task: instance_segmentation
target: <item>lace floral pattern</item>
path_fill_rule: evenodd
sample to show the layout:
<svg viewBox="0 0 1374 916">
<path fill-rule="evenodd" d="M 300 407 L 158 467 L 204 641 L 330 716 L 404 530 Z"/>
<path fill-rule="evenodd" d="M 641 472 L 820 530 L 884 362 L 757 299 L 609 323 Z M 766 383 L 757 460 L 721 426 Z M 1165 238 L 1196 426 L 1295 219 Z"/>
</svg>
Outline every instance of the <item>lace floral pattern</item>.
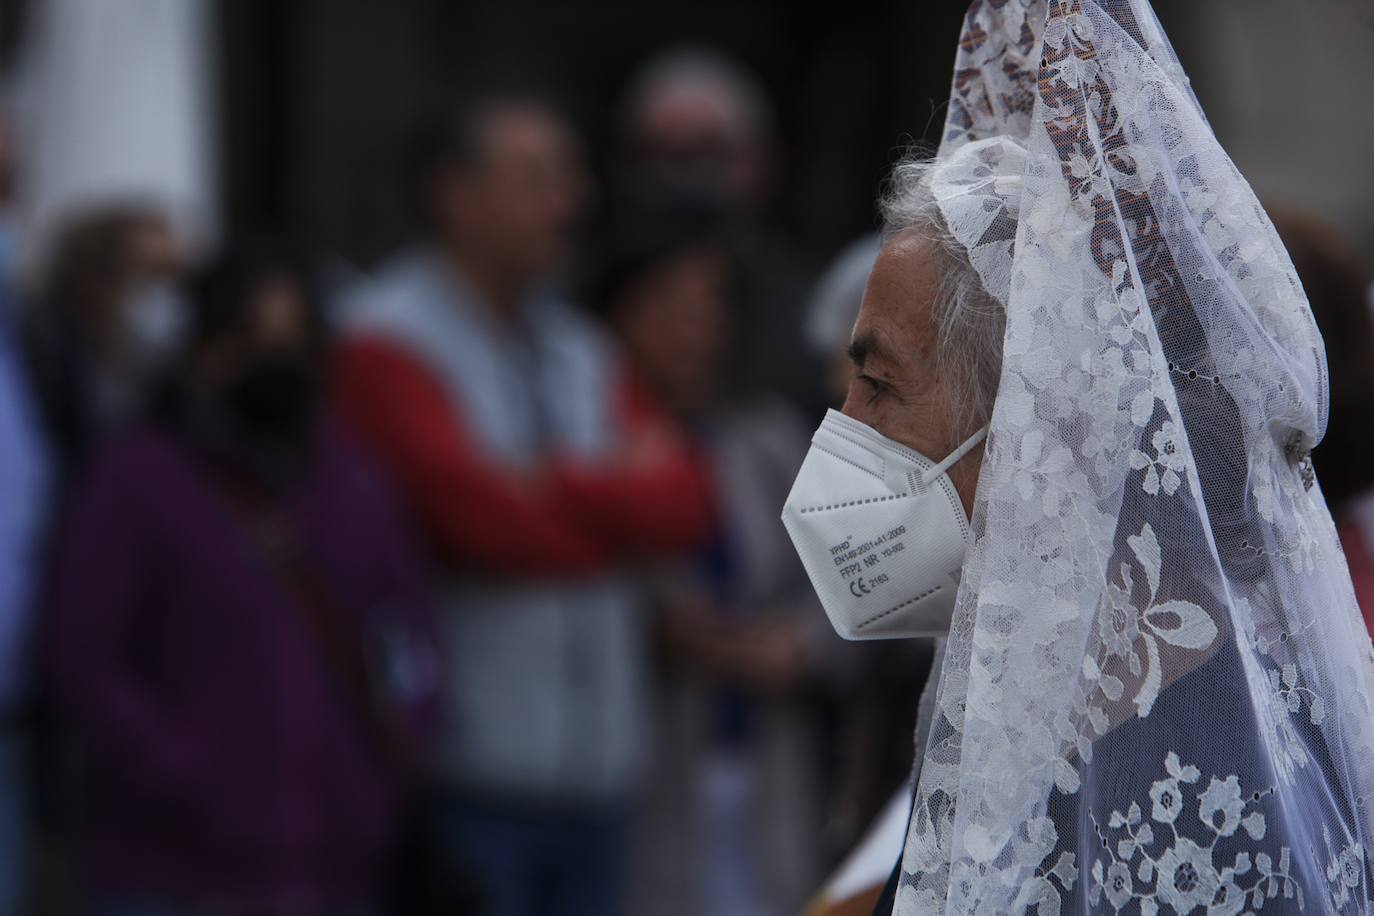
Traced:
<svg viewBox="0 0 1374 916">
<path fill-rule="evenodd" d="M 1365 880 L 1366 870 L 1365 853 L 1362 843 L 1351 842 L 1338 849 L 1330 859 L 1325 870 L 1326 886 L 1325 890 L 1327 909 L 1336 912 L 1343 911 L 1352 901 L 1357 900 Z M 1324 847 L 1329 850 L 1333 848 L 1330 832 L 1324 829 Z"/>
<path fill-rule="evenodd" d="M 976 542 L 966 561 L 909 829 L 897 915 L 1094 912 L 1372 912 L 1364 838 L 1374 822 L 1374 656 L 1321 494 L 1295 459 L 1320 439 L 1326 420 L 1326 371 L 1322 344 L 1288 257 L 1250 189 L 1217 143 L 1146 0 L 984 0 L 971 5 L 960 43 L 933 193 L 987 288 L 1007 309 L 1002 376 L 971 520 Z"/>
<path fill-rule="evenodd" d="M 1107 825 L 1093 824 L 1104 854 L 1092 863 L 1090 903 L 1119 913 L 1134 904 L 1143 916 L 1153 916 L 1159 912 L 1190 913 L 1200 908 L 1211 916 L 1235 916 L 1243 911 L 1262 912 L 1270 901 L 1288 900 L 1303 908 L 1302 888 L 1291 876 L 1292 857 L 1288 846 L 1278 847 L 1277 852 L 1241 850 L 1224 863 L 1217 849 L 1218 841 L 1241 832 L 1256 844 L 1266 839 L 1267 821 L 1260 808 L 1272 790 L 1244 794 L 1234 773 L 1222 779 L 1212 776 L 1205 789 L 1200 789 L 1201 769 L 1183 764 L 1172 750 L 1165 758 L 1165 776 L 1150 786 L 1148 818 L 1140 804 L 1132 801 L 1125 811 L 1112 810 Z M 1179 829 L 1192 814 L 1207 838 L 1203 843 Z"/>
</svg>

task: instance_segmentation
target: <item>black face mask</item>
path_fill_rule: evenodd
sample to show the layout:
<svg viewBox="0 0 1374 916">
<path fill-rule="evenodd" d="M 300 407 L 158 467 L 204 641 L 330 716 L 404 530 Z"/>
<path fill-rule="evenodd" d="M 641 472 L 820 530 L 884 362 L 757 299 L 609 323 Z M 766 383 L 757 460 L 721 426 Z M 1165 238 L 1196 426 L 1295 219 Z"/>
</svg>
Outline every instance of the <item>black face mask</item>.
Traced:
<svg viewBox="0 0 1374 916">
<path fill-rule="evenodd" d="M 257 357 L 247 364 L 226 387 L 224 396 L 227 409 L 245 432 L 265 438 L 297 439 L 311 427 L 316 415 L 318 398 L 316 380 L 308 362 L 302 355 L 269 355 Z"/>
</svg>

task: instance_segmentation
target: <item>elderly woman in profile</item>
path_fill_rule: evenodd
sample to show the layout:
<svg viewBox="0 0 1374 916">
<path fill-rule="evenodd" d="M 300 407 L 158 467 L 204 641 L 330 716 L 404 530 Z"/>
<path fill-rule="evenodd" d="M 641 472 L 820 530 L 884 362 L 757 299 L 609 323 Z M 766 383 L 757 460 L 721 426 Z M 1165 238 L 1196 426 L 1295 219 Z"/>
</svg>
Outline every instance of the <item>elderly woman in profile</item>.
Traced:
<svg viewBox="0 0 1374 916">
<path fill-rule="evenodd" d="M 899 164 L 885 203 L 888 229 L 849 345 L 856 372 L 842 410 L 826 415 L 784 509 L 784 520 L 833 625 L 850 639 L 949 633 L 918 753 L 918 773 L 892 913 L 1371 913 L 1367 842 L 1374 792 L 1374 659 L 1309 454 L 1327 422 L 1326 366 L 1322 342 L 1290 262 L 1260 205 L 1215 140 L 1145 0 L 974 3 L 966 20 L 944 139 L 935 159 Z"/>
</svg>

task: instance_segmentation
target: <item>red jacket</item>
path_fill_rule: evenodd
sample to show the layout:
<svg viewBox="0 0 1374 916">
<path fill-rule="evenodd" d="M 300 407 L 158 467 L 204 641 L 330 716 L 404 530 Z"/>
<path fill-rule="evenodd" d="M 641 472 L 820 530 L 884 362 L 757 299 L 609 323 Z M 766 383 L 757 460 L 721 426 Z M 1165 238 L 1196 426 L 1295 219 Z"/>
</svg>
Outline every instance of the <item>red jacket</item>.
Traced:
<svg viewBox="0 0 1374 916">
<path fill-rule="evenodd" d="M 362 337 L 340 344 L 333 363 L 333 381 L 342 412 L 391 471 L 444 561 L 496 574 L 566 576 L 596 573 L 637 554 L 695 548 L 711 535 L 715 514 L 705 461 L 626 372 L 621 374 L 616 408 L 623 448 L 612 463 L 592 466 L 568 458 L 556 459 L 535 475 L 522 477 L 494 463 L 470 436 L 460 412 L 432 370 L 397 344 L 379 337 Z"/>
</svg>

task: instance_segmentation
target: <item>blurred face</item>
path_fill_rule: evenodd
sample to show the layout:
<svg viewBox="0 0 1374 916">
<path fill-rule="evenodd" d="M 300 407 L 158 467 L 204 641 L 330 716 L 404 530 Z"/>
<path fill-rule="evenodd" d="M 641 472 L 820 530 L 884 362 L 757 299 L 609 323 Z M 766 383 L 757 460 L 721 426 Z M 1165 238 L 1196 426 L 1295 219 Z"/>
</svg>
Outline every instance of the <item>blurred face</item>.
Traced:
<svg viewBox="0 0 1374 916">
<path fill-rule="evenodd" d="M 251 295 L 243 328 L 240 332 L 215 340 L 207 345 L 201 364 L 203 376 L 213 387 L 225 386 L 261 362 L 288 360 L 303 363 L 311 359 L 311 333 L 304 294 L 296 282 L 287 275 L 273 275 L 261 280 Z"/>
<path fill-rule="evenodd" d="M 173 231 L 165 220 L 152 213 L 101 217 L 73 230 L 77 238 L 69 263 L 60 268 L 55 291 L 81 328 L 88 354 L 111 377 L 137 378 L 151 376 L 178 350 L 186 315 L 173 285 L 182 262 Z"/>
<path fill-rule="evenodd" d="M 293 280 L 285 276 L 268 278 L 259 288 L 252 304 L 249 326 L 249 346 L 252 351 L 283 352 L 303 355 L 309 348 L 310 331 L 306 304 L 301 291 Z"/>
<path fill-rule="evenodd" d="M 265 278 L 252 293 L 243 332 L 221 342 L 206 354 L 211 383 L 238 429 L 256 440 L 296 444 L 311 427 L 316 414 L 317 402 L 311 331 L 306 301 L 300 288 L 288 275 Z"/>
<path fill-rule="evenodd" d="M 174 282 L 181 265 L 181 254 L 170 226 L 160 219 L 148 219 L 133 227 L 128 242 L 128 279 L 120 297 L 118 322 L 125 356 L 134 363 L 155 371 L 180 349 L 187 316 L 182 301 L 174 288 Z"/>
<path fill-rule="evenodd" d="M 886 436 L 938 462 L 954 450 L 972 430 L 954 429 L 949 392 L 936 370 L 937 332 L 931 308 L 939 281 L 938 264 L 922 237 L 908 232 L 891 240 L 880 254 L 870 276 L 849 349 L 854 374 L 841 412 L 870 426 Z M 983 449 L 981 445 L 951 467 L 949 476 L 970 516 Z"/>
<path fill-rule="evenodd" d="M 451 169 L 438 183 L 437 211 L 442 235 L 465 257 L 475 261 L 485 270 L 510 281 L 531 282 L 560 268 L 571 252 L 573 234 L 583 210 L 588 184 L 578 145 L 565 124 L 552 114 L 537 107 L 509 107 L 496 109 L 485 118 L 477 165 L 465 170 Z"/>
<path fill-rule="evenodd" d="M 755 134 L 736 101 L 713 87 L 684 85 L 665 90 L 637 112 L 635 132 L 638 159 L 648 181 L 674 195 L 701 196 L 718 201 L 745 212 L 760 204 L 766 192 L 768 165 L 762 142 Z"/>
<path fill-rule="evenodd" d="M 618 325 L 624 346 L 660 396 L 676 411 L 691 412 L 707 407 L 718 392 L 724 376 L 726 354 L 729 343 L 727 268 L 723 253 L 708 249 L 685 253 L 652 268 L 626 291 L 619 305 Z"/>
<path fill-rule="evenodd" d="M 133 270 L 139 278 L 171 276 L 181 268 L 182 257 L 175 236 L 170 225 L 162 219 L 150 218 L 140 223 L 133 231 L 130 241 L 130 259 Z"/>
</svg>

